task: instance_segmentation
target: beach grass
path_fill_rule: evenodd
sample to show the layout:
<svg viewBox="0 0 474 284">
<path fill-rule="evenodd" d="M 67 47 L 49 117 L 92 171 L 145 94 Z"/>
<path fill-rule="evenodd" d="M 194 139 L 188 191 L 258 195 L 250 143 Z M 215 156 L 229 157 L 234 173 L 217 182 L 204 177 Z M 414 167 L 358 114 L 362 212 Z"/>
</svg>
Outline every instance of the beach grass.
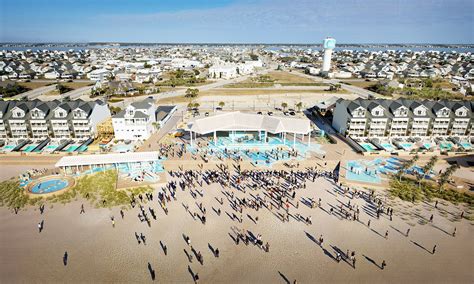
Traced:
<svg viewBox="0 0 474 284">
<path fill-rule="evenodd" d="M 390 186 L 389 190 L 392 195 L 401 199 L 405 201 L 417 201 L 426 200 L 430 201 L 436 198 L 444 200 L 451 202 L 455 204 L 461 203 L 465 203 L 472 207 L 474 206 L 474 196 L 466 192 L 459 191 L 451 189 L 441 189 L 427 182 L 422 182 L 420 186 L 418 186 L 418 183 L 414 180 L 407 178 L 402 178 L 401 182 L 397 178 L 393 178 L 390 182 Z"/>
</svg>

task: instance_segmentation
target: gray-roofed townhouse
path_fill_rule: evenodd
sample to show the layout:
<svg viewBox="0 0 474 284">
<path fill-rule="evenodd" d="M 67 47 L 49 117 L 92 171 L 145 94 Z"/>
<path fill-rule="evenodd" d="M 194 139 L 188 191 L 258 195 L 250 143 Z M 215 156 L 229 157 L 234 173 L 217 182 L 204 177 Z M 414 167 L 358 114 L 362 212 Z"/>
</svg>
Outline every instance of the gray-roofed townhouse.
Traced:
<svg viewBox="0 0 474 284">
<path fill-rule="evenodd" d="M 335 107 L 332 125 L 336 130 L 342 134 L 356 138 L 375 137 L 401 137 L 408 136 L 419 137 L 442 136 L 451 136 L 468 137 L 473 132 L 473 111 L 474 105 L 472 102 L 458 101 L 419 101 L 403 99 L 391 100 L 367 100 L 358 98 L 354 100 L 349 100 L 339 99 Z"/>
<path fill-rule="evenodd" d="M 44 102 L 40 100 L 34 100 L 32 101 L 0 101 L 0 119 L 2 122 L 0 125 L 0 138 L 24 139 L 29 138 L 37 140 L 48 138 L 57 138 L 61 139 L 70 138 L 74 138 L 81 140 L 94 136 L 96 132 L 96 125 L 111 116 L 107 105 L 100 101 L 85 102 L 81 100 L 66 102 L 61 102 L 56 100 Z"/>
</svg>

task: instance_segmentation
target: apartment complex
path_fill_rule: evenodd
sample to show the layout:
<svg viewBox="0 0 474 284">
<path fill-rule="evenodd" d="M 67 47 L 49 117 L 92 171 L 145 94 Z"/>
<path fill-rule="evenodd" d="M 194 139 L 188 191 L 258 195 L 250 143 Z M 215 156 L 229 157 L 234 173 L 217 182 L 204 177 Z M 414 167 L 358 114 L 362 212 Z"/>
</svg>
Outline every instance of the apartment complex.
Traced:
<svg viewBox="0 0 474 284">
<path fill-rule="evenodd" d="M 112 122 L 116 139 L 127 140 L 144 140 L 150 137 L 156 128 L 154 124 L 156 121 L 156 107 L 152 98 L 148 98 L 142 101 L 132 103 L 123 110 L 112 117 Z"/>
<path fill-rule="evenodd" d="M 33 101 L 0 101 L 0 139 L 33 139 L 37 140 L 49 138 L 68 139 L 83 140 L 95 136 L 97 124 L 111 116 L 108 106 L 100 100 L 87 102 L 80 100 L 62 102 L 57 100 L 51 101 L 31 100 Z"/>
<path fill-rule="evenodd" d="M 423 101 L 404 99 L 391 100 L 377 99 L 363 99 L 360 98 L 353 100 L 338 99 L 333 115 L 332 126 L 340 133 L 348 136 L 360 138 L 365 137 L 402 137 L 455 136 L 464 137 L 469 136 L 473 133 L 474 117 L 474 103 L 467 101 Z"/>
</svg>

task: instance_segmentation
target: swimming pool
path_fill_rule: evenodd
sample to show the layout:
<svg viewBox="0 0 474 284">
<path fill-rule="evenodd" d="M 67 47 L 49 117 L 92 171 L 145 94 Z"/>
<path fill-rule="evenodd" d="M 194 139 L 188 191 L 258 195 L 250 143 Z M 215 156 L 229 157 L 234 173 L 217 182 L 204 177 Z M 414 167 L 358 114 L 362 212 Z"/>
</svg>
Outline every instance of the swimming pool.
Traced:
<svg viewBox="0 0 474 284">
<path fill-rule="evenodd" d="M 380 145 L 387 151 L 391 151 L 395 150 L 395 148 L 392 144 L 388 143 L 381 143 Z"/>
<path fill-rule="evenodd" d="M 367 152 L 371 152 L 376 150 L 375 146 L 373 144 L 369 143 L 359 143 Z"/>
<path fill-rule="evenodd" d="M 431 149 L 432 145 L 431 143 L 423 143 L 423 147 L 428 150 Z"/>
<path fill-rule="evenodd" d="M 356 181 L 368 183 L 381 183 L 381 178 L 377 171 L 374 169 L 370 169 L 369 167 L 365 167 L 361 162 L 357 161 L 348 161 L 347 164 L 346 179 L 353 180 L 351 181 Z"/>
<path fill-rule="evenodd" d="M 439 146 L 440 148 L 440 150 L 445 151 L 450 151 L 452 149 L 453 145 L 451 142 L 441 142 Z"/>
<path fill-rule="evenodd" d="M 346 179 L 354 181 L 362 182 L 367 183 L 373 183 L 377 184 L 381 183 L 382 178 L 381 174 L 393 174 L 397 172 L 402 164 L 402 160 L 394 157 L 389 158 L 379 158 L 371 160 L 355 160 L 347 161 L 346 166 Z"/>
<path fill-rule="evenodd" d="M 43 151 L 46 152 L 52 152 L 59 146 L 57 145 L 49 145 L 45 147 Z"/>
<path fill-rule="evenodd" d="M 34 145 L 29 145 L 22 150 L 24 152 L 30 152 L 38 146 L 36 145 L 32 144 Z"/>
<path fill-rule="evenodd" d="M 17 146 L 15 145 L 5 145 L 2 149 L 2 151 L 9 152 L 10 152 Z"/>
<path fill-rule="evenodd" d="M 194 154 L 198 153 L 198 150 L 206 152 L 208 156 L 212 157 L 241 158 L 249 160 L 254 164 L 270 166 L 275 162 L 286 161 L 293 159 L 302 160 L 311 152 L 319 154 L 326 154 L 321 148 L 321 145 L 316 143 L 309 145 L 307 143 L 285 139 L 285 140 L 278 137 L 269 137 L 267 143 L 255 139 L 239 140 L 242 142 L 233 141 L 228 137 L 218 137 L 216 144 L 213 139 L 210 142 L 208 147 L 201 147 L 193 146 L 187 145 L 187 150 Z M 289 151 L 293 148 L 297 151 L 298 155 L 297 157 L 291 156 L 288 155 Z"/>
<path fill-rule="evenodd" d="M 133 148 L 133 145 L 131 144 L 117 144 L 112 147 L 112 151 L 117 153 L 121 153 L 132 152 Z"/>
<path fill-rule="evenodd" d="M 75 150 L 78 152 L 82 152 L 87 151 L 88 147 L 83 145 L 79 147 Z"/>
<path fill-rule="evenodd" d="M 40 194 L 42 194 L 54 192 L 61 190 L 65 188 L 69 185 L 69 182 L 65 179 L 52 179 L 44 181 L 38 183 L 33 186 L 30 190 L 31 193 Z"/>
<path fill-rule="evenodd" d="M 413 148 L 413 144 L 412 143 L 404 142 L 403 143 L 399 143 L 400 146 L 406 151 L 408 151 L 412 149 Z"/>
<path fill-rule="evenodd" d="M 72 145 L 70 146 L 63 151 L 67 152 L 73 152 L 80 146 L 78 145 Z"/>
<path fill-rule="evenodd" d="M 469 142 L 461 142 L 460 144 L 464 149 L 469 150 L 473 147 L 472 146 Z"/>
</svg>

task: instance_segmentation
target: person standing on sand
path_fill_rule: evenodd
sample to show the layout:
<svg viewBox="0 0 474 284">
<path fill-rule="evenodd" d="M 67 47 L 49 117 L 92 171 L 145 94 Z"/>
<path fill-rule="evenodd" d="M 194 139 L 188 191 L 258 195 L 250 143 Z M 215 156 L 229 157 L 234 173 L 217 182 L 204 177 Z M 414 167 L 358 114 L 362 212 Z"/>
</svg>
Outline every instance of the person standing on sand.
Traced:
<svg viewBox="0 0 474 284">
<path fill-rule="evenodd" d="M 115 221 L 113 215 L 111 218 L 112 227 L 115 228 Z"/>
<path fill-rule="evenodd" d="M 432 250 L 432 254 L 435 254 L 437 246 L 438 245 L 434 245 L 433 249 Z"/>
<path fill-rule="evenodd" d="M 385 260 L 383 260 L 381 265 L 381 269 L 384 270 L 384 269 L 386 265 L 386 264 Z"/>
<path fill-rule="evenodd" d="M 408 237 L 410 232 L 410 228 L 408 228 L 406 233 L 406 237 Z"/>
<path fill-rule="evenodd" d="M 81 214 L 85 213 L 84 206 L 85 205 L 81 204 L 81 209 L 80 214 Z"/>
</svg>

